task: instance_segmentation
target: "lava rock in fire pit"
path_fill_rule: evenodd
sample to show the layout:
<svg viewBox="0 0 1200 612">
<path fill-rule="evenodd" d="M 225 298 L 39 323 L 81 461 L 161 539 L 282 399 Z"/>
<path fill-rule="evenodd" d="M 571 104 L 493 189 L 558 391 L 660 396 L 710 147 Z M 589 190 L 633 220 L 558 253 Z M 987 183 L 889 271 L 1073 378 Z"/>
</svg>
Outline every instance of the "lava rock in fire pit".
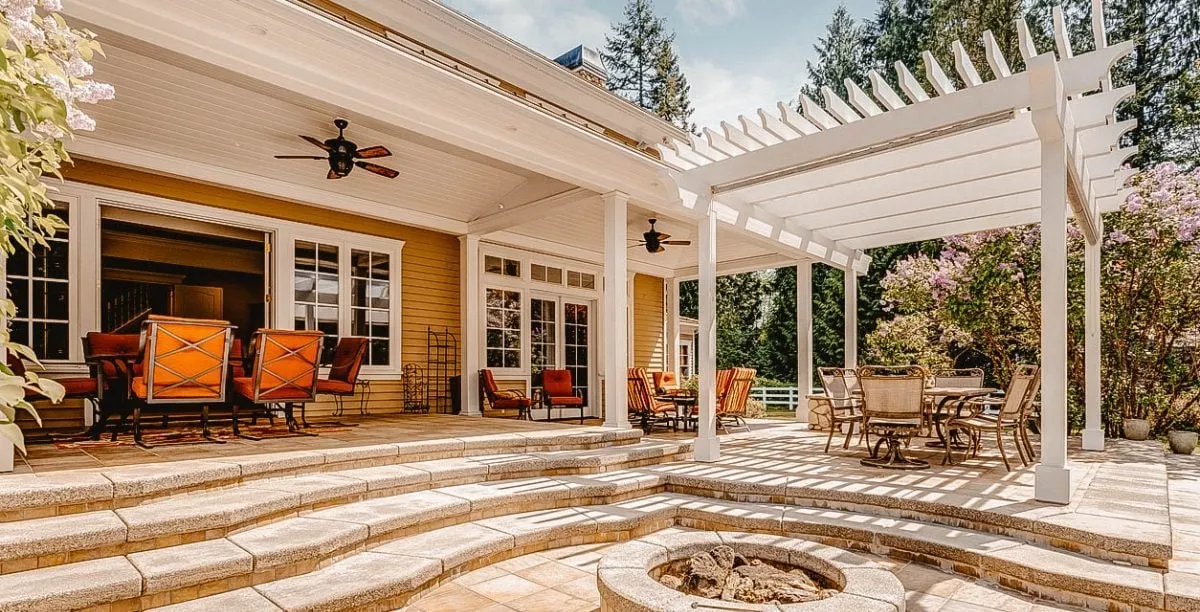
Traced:
<svg viewBox="0 0 1200 612">
<path fill-rule="evenodd" d="M 826 598 L 836 594 L 835 590 L 824 588 L 801 568 L 783 569 L 769 562 L 754 558 L 748 559 L 728 546 L 722 545 L 710 551 L 700 552 L 687 559 L 671 563 L 659 579 L 661 584 L 682 592 L 707 598 L 750 603 L 802 603 Z"/>
</svg>

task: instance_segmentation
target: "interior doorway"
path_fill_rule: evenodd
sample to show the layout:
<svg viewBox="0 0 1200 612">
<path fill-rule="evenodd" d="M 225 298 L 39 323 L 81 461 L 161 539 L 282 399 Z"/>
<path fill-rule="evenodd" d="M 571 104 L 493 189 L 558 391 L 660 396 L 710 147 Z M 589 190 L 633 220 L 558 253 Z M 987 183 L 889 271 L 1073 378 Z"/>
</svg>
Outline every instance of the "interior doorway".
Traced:
<svg viewBox="0 0 1200 612">
<path fill-rule="evenodd" d="M 226 320 L 236 326 L 236 335 L 245 342 L 256 329 L 268 326 L 269 235 L 260 231 L 109 206 L 101 206 L 101 327 L 104 332 L 137 333 L 143 321 L 151 314 L 185 317 Z"/>
</svg>

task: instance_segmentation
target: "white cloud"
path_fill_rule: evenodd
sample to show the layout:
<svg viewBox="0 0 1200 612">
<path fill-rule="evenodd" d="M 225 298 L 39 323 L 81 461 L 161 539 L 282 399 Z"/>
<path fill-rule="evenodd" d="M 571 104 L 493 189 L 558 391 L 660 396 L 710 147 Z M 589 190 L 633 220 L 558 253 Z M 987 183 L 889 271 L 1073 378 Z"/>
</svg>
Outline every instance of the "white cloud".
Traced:
<svg viewBox="0 0 1200 612">
<path fill-rule="evenodd" d="M 731 21 L 739 15 L 744 8 L 744 0 L 676 0 L 676 9 L 688 25 L 693 27 L 701 25 L 720 25 Z"/>
<path fill-rule="evenodd" d="M 589 7 L 585 0 L 447 0 L 446 4 L 514 40 L 542 54 L 552 58 L 581 44 L 599 49 L 603 47 L 604 37 L 610 27 L 609 20 L 601 13 Z"/>
<path fill-rule="evenodd" d="M 691 120 L 700 127 L 711 127 L 717 130 L 721 120 L 736 124 L 737 115 L 744 114 L 750 118 L 756 118 L 755 111 L 761 107 L 774 108 L 778 101 L 789 101 L 796 97 L 800 84 L 800 78 L 784 76 L 794 74 L 795 70 L 785 65 L 773 64 L 755 64 L 752 70 L 738 71 L 715 64 L 709 60 L 689 61 L 684 59 L 683 68 L 691 89 L 691 100 L 695 111 Z"/>
</svg>

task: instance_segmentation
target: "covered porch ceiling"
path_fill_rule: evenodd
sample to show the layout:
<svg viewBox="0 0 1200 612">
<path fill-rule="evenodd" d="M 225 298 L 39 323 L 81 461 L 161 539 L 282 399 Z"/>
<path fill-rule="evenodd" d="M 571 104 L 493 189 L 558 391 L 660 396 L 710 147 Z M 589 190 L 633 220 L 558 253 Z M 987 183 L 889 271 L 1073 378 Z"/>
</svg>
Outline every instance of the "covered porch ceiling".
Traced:
<svg viewBox="0 0 1200 612">
<path fill-rule="evenodd" d="M 715 206 L 751 207 L 780 220 L 783 225 L 856 250 L 1038 222 L 1042 203 L 1042 147 L 1048 138 L 1059 137 L 1067 149 L 1070 207 L 1090 241 L 1097 239 L 1099 213 L 1116 209 L 1123 199 L 1122 188 L 1130 171 L 1121 167 L 1137 148 L 1119 148 L 1120 137 L 1136 123 L 1115 120 L 1115 106 L 1134 92 L 1132 87 L 1113 89 L 1109 72 L 1111 65 L 1133 50 L 1133 41 L 1107 46 L 1101 18 L 1093 21 L 1099 48 L 1079 55 L 1073 53 L 1060 9 L 1054 10 L 1057 54 L 1039 55 L 1025 22 L 1018 22 L 1024 71 L 1014 72 L 989 32 L 983 39 L 990 80 L 972 62 L 962 43 L 954 43 L 955 71 L 965 87 L 958 89 L 931 53 L 924 52 L 924 84 L 902 63 L 894 66 L 903 96 L 872 70 L 868 90 L 847 79 L 848 101 L 827 87 L 822 88 L 824 106 L 803 96 L 800 112 L 783 103 L 707 130 L 702 136 L 660 147 L 666 160 L 678 169 L 672 174 L 682 190 L 711 195 Z"/>
</svg>

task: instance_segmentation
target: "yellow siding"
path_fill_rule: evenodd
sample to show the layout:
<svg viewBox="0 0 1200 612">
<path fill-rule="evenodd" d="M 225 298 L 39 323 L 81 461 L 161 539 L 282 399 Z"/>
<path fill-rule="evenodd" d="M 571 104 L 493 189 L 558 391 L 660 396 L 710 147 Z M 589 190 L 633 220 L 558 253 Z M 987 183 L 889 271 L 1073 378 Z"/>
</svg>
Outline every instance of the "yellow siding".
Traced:
<svg viewBox="0 0 1200 612">
<path fill-rule="evenodd" d="M 456 236 L 378 220 L 205 184 L 78 159 L 64 174 L 67 180 L 204 205 L 404 241 L 401 272 L 402 363 L 415 362 L 424 367 L 426 359 L 426 333 L 428 326 L 437 329 L 451 328 L 458 337 L 460 320 L 459 242 Z M 378 412 L 402 410 L 402 384 L 398 381 L 376 381 L 371 399 L 372 410 Z M 56 416 L 54 425 L 62 425 L 68 413 L 81 414 L 78 409 L 47 409 Z M 309 412 L 318 415 L 332 408 L 332 401 L 325 398 Z"/>
<path fill-rule="evenodd" d="M 633 336 L 631 340 L 633 347 L 633 367 L 646 367 L 649 370 L 665 370 L 667 361 L 664 322 L 664 283 L 662 278 L 638 274 L 634 277 L 633 302 Z"/>
</svg>

